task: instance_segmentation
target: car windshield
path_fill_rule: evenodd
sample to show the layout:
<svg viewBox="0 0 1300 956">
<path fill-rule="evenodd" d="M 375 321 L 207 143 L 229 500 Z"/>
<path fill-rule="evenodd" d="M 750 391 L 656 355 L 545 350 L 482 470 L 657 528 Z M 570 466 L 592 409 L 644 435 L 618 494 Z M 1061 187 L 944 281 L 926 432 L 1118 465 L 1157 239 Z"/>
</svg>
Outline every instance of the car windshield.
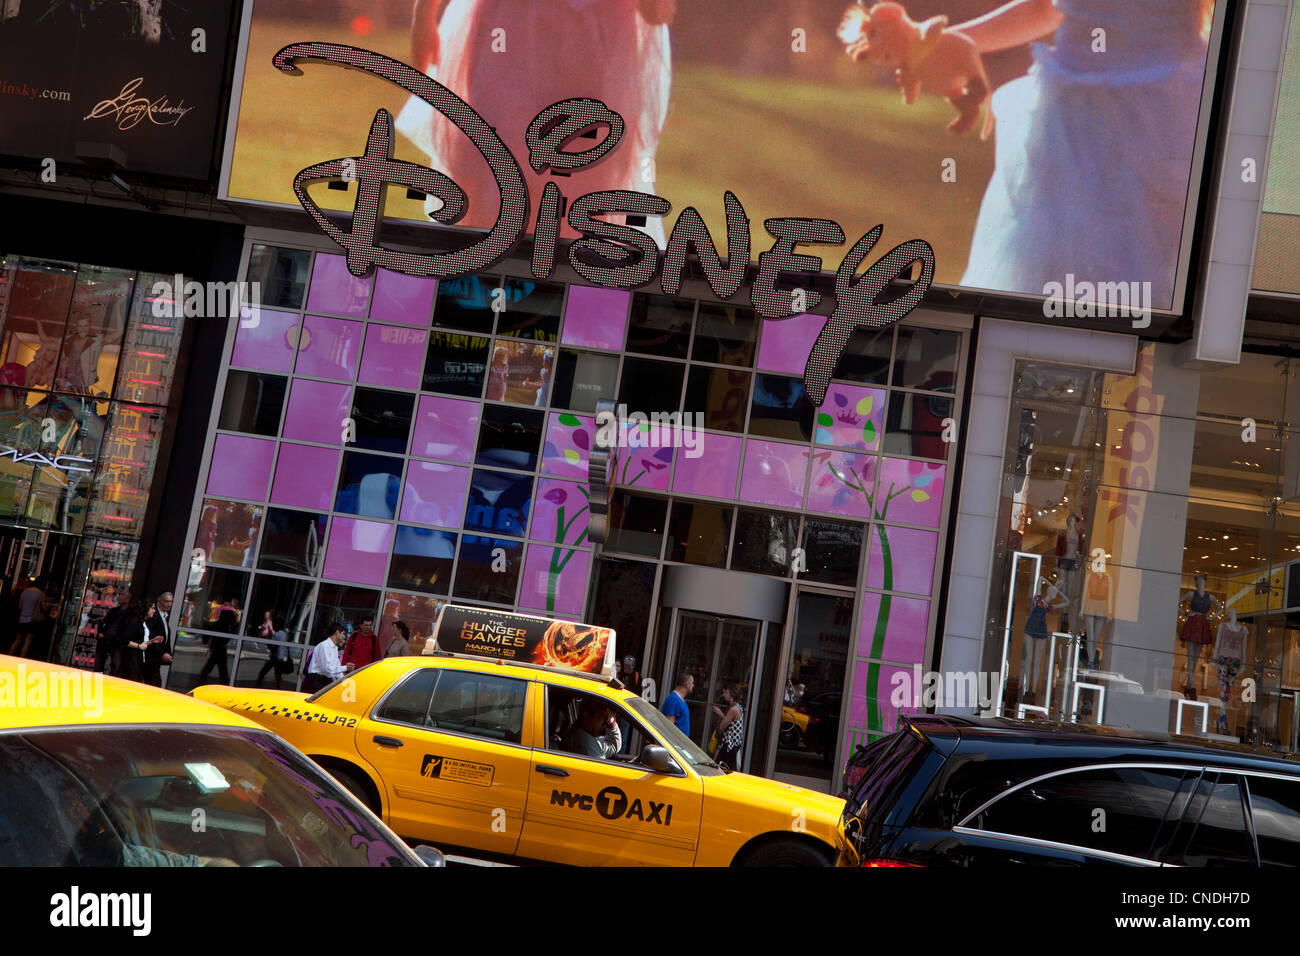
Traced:
<svg viewBox="0 0 1300 956">
<path fill-rule="evenodd" d="M 667 741 L 681 759 L 697 771 L 705 775 L 724 772 L 708 755 L 704 750 L 688 737 L 675 725 L 664 717 L 657 709 L 641 698 L 636 697 L 624 701 L 634 713 L 648 724 Z"/>
<path fill-rule="evenodd" d="M 0 734 L 0 866 L 419 866 L 419 860 L 330 778 L 265 732 L 250 729 L 178 726 L 99 729 L 73 728 Z"/>
</svg>

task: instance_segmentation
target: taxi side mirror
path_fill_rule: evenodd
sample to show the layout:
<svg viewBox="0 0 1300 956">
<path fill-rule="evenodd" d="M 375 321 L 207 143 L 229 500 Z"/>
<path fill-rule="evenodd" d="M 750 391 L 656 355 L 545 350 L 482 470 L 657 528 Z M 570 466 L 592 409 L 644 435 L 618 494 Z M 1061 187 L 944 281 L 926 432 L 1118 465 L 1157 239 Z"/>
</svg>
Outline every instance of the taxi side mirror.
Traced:
<svg viewBox="0 0 1300 956">
<path fill-rule="evenodd" d="M 638 763 L 656 772 L 665 773 L 677 773 L 680 769 L 666 748 L 660 746 L 647 744 L 642 748 Z"/>
</svg>

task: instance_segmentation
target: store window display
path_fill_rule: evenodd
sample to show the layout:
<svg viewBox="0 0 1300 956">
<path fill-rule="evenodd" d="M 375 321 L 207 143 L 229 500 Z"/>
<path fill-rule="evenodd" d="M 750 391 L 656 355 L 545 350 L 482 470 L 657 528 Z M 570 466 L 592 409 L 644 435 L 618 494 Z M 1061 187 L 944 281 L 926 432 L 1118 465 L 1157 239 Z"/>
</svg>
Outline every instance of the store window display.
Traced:
<svg viewBox="0 0 1300 956">
<path fill-rule="evenodd" d="M 1213 655 L 1217 671 L 1221 709 L 1217 724 L 1218 733 L 1227 734 L 1230 730 L 1228 717 L 1231 695 L 1245 655 L 1248 629 L 1245 625 L 1238 622 L 1235 609 L 1229 609 L 1227 620 L 1220 622 L 1217 629 Z"/>
<path fill-rule="evenodd" d="M 1185 651 L 1187 682 L 1185 689 L 1186 696 L 1193 701 L 1197 700 L 1196 681 L 1197 664 L 1205 647 L 1213 642 L 1213 638 L 1208 615 L 1212 612 L 1217 614 L 1222 611 L 1222 603 L 1206 591 L 1207 576 L 1198 573 L 1195 578 L 1195 590 L 1182 596 L 1179 603 L 1181 609 L 1185 607 L 1188 613 L 1179 637 Z"/>
</svg>

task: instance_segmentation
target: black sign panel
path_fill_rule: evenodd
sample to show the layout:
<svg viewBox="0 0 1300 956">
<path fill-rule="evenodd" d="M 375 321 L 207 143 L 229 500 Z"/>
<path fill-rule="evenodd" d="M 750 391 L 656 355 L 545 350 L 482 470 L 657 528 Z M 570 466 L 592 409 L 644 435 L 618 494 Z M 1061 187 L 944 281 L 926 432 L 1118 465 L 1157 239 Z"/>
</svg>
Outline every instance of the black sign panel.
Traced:
<svg viewBox="0 0 1300 956">
<path fill-rule="evenodd" d="M 219 112 L 233 0 L 0 0 L 0 154 L 57 163 L 94 162 L 110 157 L 128 171 L 203 180 L 212 175 L 214 137 L 221 121 Z"/>
</svg>

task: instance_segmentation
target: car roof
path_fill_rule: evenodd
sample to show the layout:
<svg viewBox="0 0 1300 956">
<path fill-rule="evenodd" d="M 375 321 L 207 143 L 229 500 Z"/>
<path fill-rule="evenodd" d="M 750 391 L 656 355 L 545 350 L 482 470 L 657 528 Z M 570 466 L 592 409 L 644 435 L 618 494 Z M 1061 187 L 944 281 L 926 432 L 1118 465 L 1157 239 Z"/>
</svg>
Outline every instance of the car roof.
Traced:
<svg viewBox="0 0 1300 956">
<path fill-rule="evenodd" d="M 1300 758 L 1291 754 L 1265 752 L 1248 746 L 1186 736 L 1099 725 L 1083 725 L 1017 720 L 1002 717 L 982 718 L 947 715 L 915 715 L 904 718 L 919 734 L 938 745 L 964 752 L 984 750 L 996 751 L 998 757 L 1008 759 L 1044 757 L 1045 746 L 1057 745 L 1070 748 L 1073 756 L 1130 757 L 1137 753 L 1156 759 L 1167 759 L 1180 762 L 1219 762 L 1278 770 L 1300 774 Z"/>
<path fill-rule="evenodd" d="M 207 724 L 261 730 L 259 726 L 246 718 L 209 703 L 148 685 L 74 668 L 0 655 L 0 732 L 27 728 L 111 724 L 184 725 Z"/>
</svg>

